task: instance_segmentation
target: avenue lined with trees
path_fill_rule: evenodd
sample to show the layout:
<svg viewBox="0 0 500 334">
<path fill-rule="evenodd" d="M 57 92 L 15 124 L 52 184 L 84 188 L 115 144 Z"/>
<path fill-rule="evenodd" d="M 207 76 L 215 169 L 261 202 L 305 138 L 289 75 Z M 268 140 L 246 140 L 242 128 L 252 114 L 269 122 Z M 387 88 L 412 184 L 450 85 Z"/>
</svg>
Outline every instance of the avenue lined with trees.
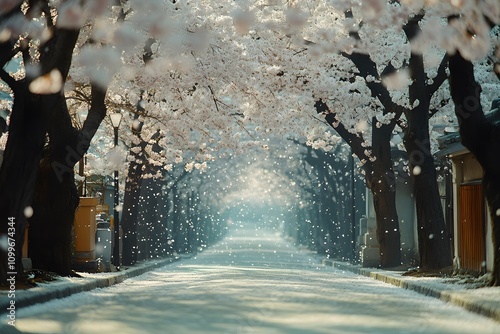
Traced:
<svg viewBox="0 0 500 334">
<path fill-rule="evenodd" d="M 483 183 L 492 226 L 494 256 L 491 285 L 500 286 L 500 183 L 498 125 L 487 120 L 483 111 L 500 95 L 500 3 L 496 1 L 298 1 L 260 0 L 249 3 L 243 1 L 111 0 L 74 1 L 10 0 L 0 6 L 0 89 L 11 98 L 0 101 L 0 106 L 7 111 L 6 128 L 0 140 L 3 156 L 0 172 L 0 285 L 7 285 L 9 221 L 15 220 L 16 270 L 19 280 L 24 280 L 21 253 L 26 228 L 29 224 L 29 252 L 34 267 L 66 276 L 76 274 L 71 267 L 72 226 L 81 194 L 76 186 L 86 177 L 111 175 L 119 169 L 122 193 L 119 208 L 123 233 L 123 264 L 128 265 L 147 259 L 201 251 L 221 238 L 232 220 L 254 218 L 321 254 L 347 261 L 357 261 L 357 224 L 365 213 L 365 187 L 372 195 L 381 268 L 390 268 L 402 265 L 400 222 L 397 209 L 397 172 L 392 150 L 406 151 L 405 173 L 412 182 L 418 240 L 417 264 L 421 271 L 447 269 L 453 264 L 450 222 L 446 222 L 438 186 L 439 179 L 434 155 L 442 128 L 458 126 L 463 144 L 477 159 L 484 171 Z M 119 145 L 112 145 L 113 128 L 106 116 L 116 111 L 122 115 Z"/>
</svg>

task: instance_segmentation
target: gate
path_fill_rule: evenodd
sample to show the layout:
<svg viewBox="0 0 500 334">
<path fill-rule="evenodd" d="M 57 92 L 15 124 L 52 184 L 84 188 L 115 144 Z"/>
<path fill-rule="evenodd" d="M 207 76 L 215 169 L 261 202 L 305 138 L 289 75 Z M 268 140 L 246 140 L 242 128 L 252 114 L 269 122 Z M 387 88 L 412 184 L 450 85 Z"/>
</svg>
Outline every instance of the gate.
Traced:
<svg viewBox="0 0 500 334">
<path fill-rule="evenodd" d="M 458 250 L 460 261 L 460 268 L 464 270 L 483 273 L 485 269 L 485 240 L 484 217 L 484 204 L 482 186 L 481 184 L 464 184 L 459 187 L 458 206 Z"/>
</svg>

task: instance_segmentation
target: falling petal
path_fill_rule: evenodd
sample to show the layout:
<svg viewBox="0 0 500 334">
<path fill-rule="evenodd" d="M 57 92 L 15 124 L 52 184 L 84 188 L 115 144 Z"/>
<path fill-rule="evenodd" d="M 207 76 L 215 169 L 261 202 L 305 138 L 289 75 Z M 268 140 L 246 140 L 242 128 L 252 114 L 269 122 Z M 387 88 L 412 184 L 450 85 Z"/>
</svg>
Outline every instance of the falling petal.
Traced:
<svg viewBox="0 0 500 334">
<path fill-rule="evenodd" d="M 29 88 L 30 92 L 37 94 L 54 94 L 59 92 L 62 88 L 63 83 L 63 79 L 60 72 L 56 68 L 49 73 L 39 77 L 35 79 L 30 83 Z"/>
</svg>

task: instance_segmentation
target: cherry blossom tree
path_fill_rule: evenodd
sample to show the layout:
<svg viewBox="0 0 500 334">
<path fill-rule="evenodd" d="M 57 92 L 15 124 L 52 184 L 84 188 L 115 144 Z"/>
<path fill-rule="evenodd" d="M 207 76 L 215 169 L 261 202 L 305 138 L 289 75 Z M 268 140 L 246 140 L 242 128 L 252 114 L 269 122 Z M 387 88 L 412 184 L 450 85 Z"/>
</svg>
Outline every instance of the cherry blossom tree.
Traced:
<svg viewBox="0 0 500 334">
<path fill-rule="evenodd" d="M 359 175 L 350 175 L 358 170 L 347 146 L 339 144 L 329 152 L 301 142 L 294 139 L 293 143 L 302 149 L 295 158 L 299 164 L 291 169 L 282 168 L 288 171 L 288 177 L 299 185 L 304 195 L 308 198 L 309 206 L 307 210 L 316 216 L 311 223 L 307 223 L 302 218 L 298 223 L 296 229 L 300 231 L 311 227 L 316 240 L 312 243 L 313 249 L 330 257 L 343 260 L 355 261 L 355 237 L 357 221 L 361 216 L 365 207 L 363 189 L 359 189 L 359 182 L 355 182 Z M 297 239 L 301 239 L 293 230 L 288 232 L 289 236 L 295 235 Z"/>
<path fill-rule="evenodd" d="M 304 12 L 292 7 L 283 11 L 284 21 L 290 23 L 276 33 L 296 46 L 281 47 L 280 54 L 270 61 L 279 66 L 275 80 L 284 93 L 300 96 L 301 102 L 315 107 L 318 112 L 326 114 L 327 120 L 352 147 L 354 152 L 363 163 L 368 186 L 373 191 L 379 226 L 378 233 L 384 267 L 399 265 L 399 231 L 397 215 L 395 208 L 395 180 L 393 176 L 390 143 L 395 127 L 404 125 L 399 119 L 404 114 L 410 115 L 414 107 L 402 90 L 408 87 L 409 80 L 405 82 L 404 67 L 404 62 L 408 59 L 410 48 L 402 31 L 398 29 L 410 12 L 398 11 L 399 19 L 394 20 L 395 28 L 372 29 L 368 21 L 355 19 L 350 10 L 359 3 L 339 3 L 334 7 L 322 2 L 302 5 Z M 422 258 L 422 267 L 427 268 L 444 267 L 451 264 L 447 234 L 439 204 L 439 199 L 436 195 L 437 206 L 431 201 L 419 201 L 424 205 L 435 208 L 419 218 L 419 222 L 430 222 L 429 217 L 442 216 L 426 227 L 422 224 L 421 249 L 429 249 L 424 253 L 434 254 L 427 242 L 429 234 L 440 236 L 431 242 L 445 246 L 437 248 L 447 250 L 440 256 Z M 446 76 L 441 75 L 430 90 L 431 97 L 440 86 Z M 426 149 L 427 166 L 434 170 L 430 149 Z M 306 24 L 308 14 L 315 25 Z M 428 115 L 424 114 L 424 120 L 427 127 Z M 363 8 L 355 13 L 365 14 Z M 328 143 L 324 139 L 319 138 L 319 142 Z M 333 26 L 324 22 L 336 22 Z M 407 52 L 401 53 L 401 48 Z M 344 17 L 346 11 L 349 15 Z M 314 138 L 315 134 L 308 136 Z"/>
<path fill-rule="evenodd" d="M 76 193 L 72 184 L 74 176 L 73 167 L 87 150 L 92 138 L 105 115 L 106 91 L 120 67 L 120 60 L 123 53 L 123 61 L 138 58 L 151 35 L 160 35 L 171 28 L 160 24 L 167 13 L 155 16 L 150 14 L 157 11 L 159 2 L 151 1 L 145 2 L 131 1 L 119 6 L 112 6 L 112 1 L 90 1 L 83 5 L 75 1 L 65 1 L 58 3 L 41 1 L 36 3 L 15 1 L 2 10 L 2 65 L 19 54 L 23 57 L 22 73 L 15 78 L 2 70 L 1 77 L 13 91 L 14 101 L 1 176 L 2 234 L 6 235 L 9 219 L 16 220 L 16 242 L 17 272 L 21 276 L 20 254 L 26 222 L 26 216 L 31 216 L 31 210 L 25 211 L 31 205 L 38 164 L 47 132 L 50 140 L 48 148 L 47 173 L 53 174 L 53 181 L 64 187 L 56 191 L 61 201 L 71 199 L 71 203 L 51 202 L 52 212 L 56 208 L 68 208 L 67 214 L 61 215 L 61 222 L 64 226 L 60 236 L 55 236 L 64 246 L 58 245 L 57 253 L 64 252 L 63 258 L 50 268 L 65 274 L 70 273 L 68 263 L 70 227 L 77 203 Z M 72 84 L 85 83 L 90 91 L 88 100 L 90 108 L 82 129 L 76 130 L 71 123 L 65 98 L 61 92 L 65 83 L 68 90 Z M 177 67 L 190 51 L 202 49 L 201 35 L 184 27 L 180 28 L 188 38 L 170 44 L 167 54 L 179 45 L 184 46 L 178 54 Z M 128 71 L 116 75 L 116 80 L 124 80 L 125 85 L 138 76 L 137 71 L 144 71 L 144 66 L 133 67 L 133 61 L 129 61 Z M 48 221 L 55 217 L 43 213 L 43 208 L 47 208 L 46 196 L 39 196 L 40 202 L 35 204 L 37 211 L 33 221 Z M 185 142 L 191 142 L 193 137 L 188 126 L 184 125 L 176 135 Z M 198 100 L 219 104 L 215 96 L 204 91 L 200 94 L 208 98 Z M 187 99 L 197 100 L 197 93 L 189 95 L 195 84 L 189 86 Z M 67 80 L 74 52 L 77 66 L 71 68 L 70 80 Z M 2 278 L 6 275 L 6 261 L 2 261 Z M 174 5 L 174 1 L 169 8 L 171 13 L 175 13 L 179 8 Z M 139 86 L 147 86 L 149 82 L 137 79 Z M 182 23 L 187 10 L 179 10 Z M 169 65 L 156 57 L 158 66 Z M 137 20 L 127 22 L 128 14 Z M 153 115 L 159 109 L 149 108 Z M 214 124 L 224 124 L 219 120 L 214 120 Z M 27 109 L 33 117 L 24 114 Z M 163 98 L 158 100 L 158 105 L 162 104 Z M 181 98 L 170 101 L 182 102 Z M 4 257 L 6 248 L 1 248 Z M 184 111 L 172 108 L 180 113 Z M 41 182 L 47 179 L 41 176 Z"/>
<path fill-rule="evenodd" d="M 414 53 L 422 53 L 435 46 L 447 52 L 450 57 L 449 64 L 451 96 L 455 105 L 454 110 L 459 123 L 462 143 L 475 155 L 484 170 L 483 183 L 493 228 L 494 260 L 494 265 L 491 285 L 500 285 L 500 255 L 498 248 L 500 237 L 498 225 L 498 196 L 500 188 L 495 180 L 497 174 L 493 157 L 498 155 L 498 147 L 494 145 L 497 128 L 485 119 L 482 106 L 490 104 L 491 100 L 498 97 L 498 82 L 493 83 L 493 74 L 500 78 L 500 65 L 498 52 L 492 55 L 492 50 L 498 50 L 499 46 L 498 29 L 500 22 L 500 3 L 496 1 L 483 0 L 473 1 L 449 1 L 441 2 L 407 1 L 401 1 L 412 13 L 417 14 L 423 11 L 434 18 L 422 24 L 422 32 L 414 37 Z M 371 10 L 377 12 L 384 12 L 386 8 L 383 1 L 369 1 Z M 489 66 L 489 72 L 484 70 L 484 63 Z M 492 86 L 496 87 L 493 94 L 491 90 Z M 475 67 L 471 61 L 478 62 Z M 481 74 L 475 77 L 475 71 Z M 481 86 L 485 89 L 481 95 Z M 485 81 L 482 85 L 478 81 Z"/>
<path fill-rule="evenodd" d="M 0 232 L 2 239 L 0 273 L 0 284 L 6 284 L 7 272 L 17 272 L 18 277 L 22 280 L 21 252 L 27 219 L 32 213 L 31 205 L 39 163 L 46 134 L 50 129 L 54 110 L 65 110 L 65 101 L 61 91 L 70 67 L 73 49 L 78 39 L 79 30 L 65 24 L 55 25 L 51 19 L 50 8 L 42 3 L 40 7 L 23 7 L 20 1 L 12 1 L 7 7 L 2 8 L 1 17 L 3 36 L 1 44 L 2 66 L 20 53 L 27 72 L 26 76 L 14 76 L 1 69 L 0 78 L 11 88 L 14 98 L 10 119 L 9 130 L 0 177 L 1 188 L 0 193 Z M 15 240 L 15 267 L 11 266 L 7 267 L 7 231 L 15 231 L 8 236 Z M 102 92 L 96 92 L 93 96 L 96 102 L 103 97 Z M 39 52 L 34 59 L 31 51 Z M 27 36 L 24 34 L 29 28 Z"/>
<path fill-rule="evenodd" d="M 64 177 L 64 199 L 74 198 L 67 208 L 75 207 L 73 167 L 86 151 L 97 131 L 111 133 L 111 128 L 104 119 L 106 109 L 122 110 L 125 127 L 121 148 L 110 150 L 106 163 L 101 163 L 103 172 L 120 166 L 122 172 L 130 168 L 129 180 L 156 179 L 173 169 L 173 164 L 182 164 L 185 171 L 206 171 L 218 151 L 247 152 L 250 147 L 262 147 L 265 135 L 305 137 L 311 145 L 331 151 L 337 140 L 325 130 L 325 124 L 314 115 L 318 109 L 327 113 L 326 118 L 350 144 L 356 143 L 354 152 L 363 163 L 369 185 L 377 196 L 382 192 L 390 198 L 381 213 L 380 240 L 384 244 L 385 232 L 392 234 L 390 247 L 383 251 L 385 266 L 399 264 L 396 214 L 390 156 L 390 140 L 405 114 L 410 130 L 412 111 L 441 107 L 445 95 L 436 89 L 434 95 L 422 96 L 421 60 L 416 52 L 432 55 L 424 59 L 435 83 L 426 82 L 427 88 L 441 87 L 441 58 L 423 41 L 434 30 L 439 32 L 429 40 L 448 51 L 458 49 L 462 54 L 475 55 L 486 50 L 485 24 L 496 21 L 498 7 L 494 1 L 474 1 L 457 9 L 457 2 L 394 1 L 292 1 L 260 0 L 253 3 L 205 0 L 196 2 L 141 0 L 115 2 L 93 0 L 82 5 L 79 1 L 12 1 L 0 11 L 2 65 L 17 55 L 23 59 L 20 73 L 12 76 L 1 70 L 1 79 L 11 87 L 14 97 L 4 163 L 0 172 L 0 189 L 1 233 L 6 234 L 9 216 L 18 219 L 16 240 L 21 244 L 26 221 L 24 211 L 31 204 L 38 166 L 47 133 L 49 137 L 49 173 Z M 418 22 L 422 32 L 414 38 L 413 33 L 403 29 L 409 18 L 418 17 L 424 9 L 426 18 Z M 83 109 L 89 110 L 82 128 L 75 128 L 68 115 Z M 477 27 L 477 38 L 464 40 L 468 24 Z M 442 19 L 458 12 L 464 19 L 443 24 Z M 49 204 L 57 206 L 52 203 L 40 202 L 34 213 L 36 219 Z M 119 163 L 120 150 L 130 149 L 127 163 Z M 392 69 L 396 73 L 381 81 L 385 69 Z M 424 149 L 429 150 L 425 134 L 414 139 L 425 142 Z M 68 210 L 65 225 L 71 225 L 72 210 Z M 159 133 L 161 138 L 157 145 L 148 143 Z M 16 193 L 14 201 L 8 196 L 13 188 Z M 353 10 L 353 17 L 344 17 L 347 10 Z M 409 76 L 403 68 L 410 65 Z M 22 116 L 30 110 L 33 117 Z M 67 238 L 67 228 L 60 238 Z M 426 156 L 429 167 L 433 160 Z M 66 98 L 61 93 L 64 84 Z"/>
<path fill-rule="evenodd" d="M 491 285 L 500 285 L 500 255 L 498 248 L 500 237 L 498 225 L 498 199 L 500 188 L 496 179 L 498 179 L 495 158 L 498 154 L 498 146 L 493 144 L 497 135 L 497 127 L 486 119 L 482 110 L 493 100 L 498 97 L 498 82 L 494 82 L 493 73 L 500 79 L 499 45 L 500 3 L 496 1 L 483 0 L 473 1 L 449 1 L 437 2 L 413 1 L 400 1 L 413 14 L 426 13 L 434 18 L 422 23 L 422 32 L 413 38 L 414 53 L 422 53 L 433 47 L 437 47 L 447 52 L 449 56 L 450 88 L 454 104 L 454 111 L 458 120 L 462 142 L 477 158 L 484 170 L 483 182 L 493 229 L 494 265 Z M 370 12 L 378 14 L 386 11 L 384 1 L 367 1 Z"/>
</svg>

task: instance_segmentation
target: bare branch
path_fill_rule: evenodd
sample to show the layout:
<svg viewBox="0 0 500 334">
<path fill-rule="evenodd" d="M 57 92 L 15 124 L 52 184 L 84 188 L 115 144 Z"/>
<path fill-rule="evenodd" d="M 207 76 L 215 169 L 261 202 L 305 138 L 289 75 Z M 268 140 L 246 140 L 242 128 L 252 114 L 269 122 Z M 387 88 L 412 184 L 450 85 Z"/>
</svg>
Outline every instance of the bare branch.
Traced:
<svg viewBox="0 0 500 334">
<path fill-rule="evenodd" d="M 220 112 L 218 105 L 217 100 L 215 97 L 214 93 L 210 85 L 207 86 L 212 96 L 213 102 L 214 100 L 215 107 L 218 113 L 219 112 Z"/>
</svg>

